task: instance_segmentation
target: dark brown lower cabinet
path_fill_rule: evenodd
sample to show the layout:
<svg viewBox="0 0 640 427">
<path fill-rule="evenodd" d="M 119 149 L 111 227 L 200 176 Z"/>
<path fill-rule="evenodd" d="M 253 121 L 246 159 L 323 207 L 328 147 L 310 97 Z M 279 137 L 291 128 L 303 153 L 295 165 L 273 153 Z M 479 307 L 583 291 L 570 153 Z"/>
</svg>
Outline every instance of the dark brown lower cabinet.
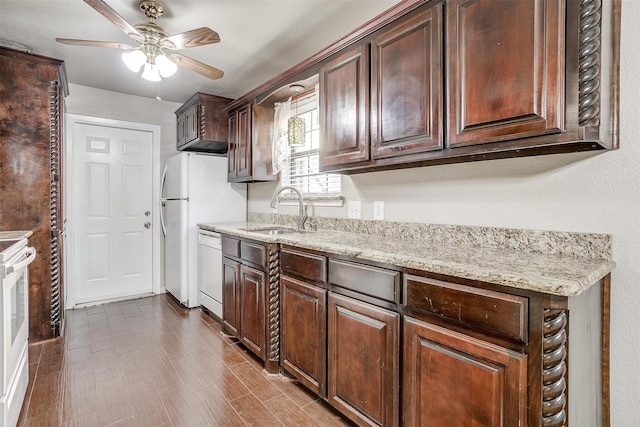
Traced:
<svg viewBox="0 0 640 427">
<path fill-rule="evenodd" d="M 280 360 L 281 366 L 296 377 L 303 384 L 311 390 L 321 396 L 325 397 L 326 375 L 326 306 L 327 290 L 285 276 L 281 276 L 281 325 Z"/>
<path fill-rule="evenodd" d="M 398 409 L 399 405 L 399 341 L 400 315 L 395 312 L 329 292 L 328 301 L 328 351 L 327 368 L 328 402 L 359 425 L 374 425 L 397 426 L 399 419 Z"/>
<path fill-rule="evenodd" d="M 239 338 L 244 345 L 263 360 L 266 358 L 265 337 L 265 274 L 264 272 L 245 265 L 241 265 L 240 270 L 240 303 L 241 307 L 240 316 L 240 333 Z"/>
<path fill-rule="evenodd" d="M 403 322 L 403 370 L 402 375 L 403 387 L 402 424 L 408 426 L 489 427 L 526 425 L 527 395 L 527 356 L 458 332 L 405 316 Z"/>
<path fill-rule="evenodd" d="M 223 256 L 223 287 L 222 304 L 223 308 L 222 319 L 223 331 L 228 334 L 237 337 L 239 336 L 240 326 L 240 300 L 239 296 L 240 290 L 240 263 Z"/>
</svg>

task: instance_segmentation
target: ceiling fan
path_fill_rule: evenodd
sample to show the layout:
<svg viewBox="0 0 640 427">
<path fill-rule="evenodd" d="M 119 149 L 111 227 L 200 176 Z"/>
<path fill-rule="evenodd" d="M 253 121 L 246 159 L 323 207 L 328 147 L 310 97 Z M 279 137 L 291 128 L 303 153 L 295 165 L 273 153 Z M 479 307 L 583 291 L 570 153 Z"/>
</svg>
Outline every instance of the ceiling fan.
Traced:
<svg viewBox="0 0 640 427">
<path fill-rule="evenodd" d="M 175 73 L 177 65 L 212 79 L 219 79 L 225 74 L 218 69 L 178 53 L 165 54 L 163 50 L 177 50 L 207 45 L 220 42 L 220 37 L 216 32 L 207 27 L 203 27 L 176 34 L 170 35 L 161 27 L 156 24 L 156 20 L 164 14 L 164 7 L 155 1 L 145 0 L 140 1 L 139 7 L 150 22 L 132 25 L 128 22 L 106 3 L 102 0 L 83 0 L 90 6 L 110 21 L 119 29 L 130 37 L 138 44 L 137 48 L 127 44 L 115 42 L 59 38 L 54 39 L 60 43 L 85 46 L 113 48 L 127 50 L 122 56 L 123 60 L 129 69 L 137 73 L 142 69 L 142 77 L 151 81 L 160 81 L 162 77 L 169 77 Z"/>
</svg>

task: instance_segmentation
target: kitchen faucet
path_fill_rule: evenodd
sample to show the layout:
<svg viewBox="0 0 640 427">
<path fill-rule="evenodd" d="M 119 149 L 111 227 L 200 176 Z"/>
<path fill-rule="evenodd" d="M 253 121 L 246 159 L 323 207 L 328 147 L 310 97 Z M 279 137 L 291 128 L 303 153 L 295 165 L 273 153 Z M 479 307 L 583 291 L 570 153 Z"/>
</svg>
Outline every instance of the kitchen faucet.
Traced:
<svg viewBox="0 0 640 427">
<path fill-rule="evenodd" d="M 296 188 L 292 186 L 283 186 L 279 188 L 273 196 L 270 203 L 271 208 L 275 209 L 278 199 L 278 195 L 285 190 L 291 190 L 296 193 L 298 197 L 299 209 L 299 216 L 297 220 L 297 226 L 298 230 L 304 230 L 305 221 L 307 220 L 306 210 L 304 205 L 304 201 L 302 193 Z"/>
</svg>

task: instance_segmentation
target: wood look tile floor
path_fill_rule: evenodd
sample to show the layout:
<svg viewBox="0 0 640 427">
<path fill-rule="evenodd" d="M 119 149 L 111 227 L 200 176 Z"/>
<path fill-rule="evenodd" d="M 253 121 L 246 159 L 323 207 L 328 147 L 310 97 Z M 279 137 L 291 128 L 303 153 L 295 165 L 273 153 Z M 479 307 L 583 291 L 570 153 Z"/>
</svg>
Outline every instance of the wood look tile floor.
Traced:
<svg viewBox="0 0 640 427">
<path fill-rule="evenodd" d="M 279 378 L 268 378 L 262 374 L 262 364 L 236 341 L 222 335 L 220 325 L 199 309 L 187 310 L 165 295 L 66 311 L 66 335 L 59 339 L 31 345 L 29 349 L 29 384 L 18 426 L 327 426 L 351 425 L 315 396 L 296 383 Z"/>
</svg>

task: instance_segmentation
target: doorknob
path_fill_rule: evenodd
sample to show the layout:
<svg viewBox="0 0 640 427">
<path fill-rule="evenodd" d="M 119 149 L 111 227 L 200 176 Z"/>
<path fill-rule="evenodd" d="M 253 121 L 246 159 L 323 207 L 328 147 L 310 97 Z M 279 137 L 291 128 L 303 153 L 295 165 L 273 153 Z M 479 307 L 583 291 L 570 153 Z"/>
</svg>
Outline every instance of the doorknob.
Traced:
<svg viewBox="0 0 640 427">
<path fill-rule="evenodd" d="M 145 222 L 144 225 L 145 228 L 149 229 L 151 227 L 151 223 L 149 222 Z"/>
<path fill-rule="evenodd" d="M 146 211 L 145 210 L 144 215 L 148 217 L 149 215 L 150 217 L 150 211 Z"/>
</svg>

